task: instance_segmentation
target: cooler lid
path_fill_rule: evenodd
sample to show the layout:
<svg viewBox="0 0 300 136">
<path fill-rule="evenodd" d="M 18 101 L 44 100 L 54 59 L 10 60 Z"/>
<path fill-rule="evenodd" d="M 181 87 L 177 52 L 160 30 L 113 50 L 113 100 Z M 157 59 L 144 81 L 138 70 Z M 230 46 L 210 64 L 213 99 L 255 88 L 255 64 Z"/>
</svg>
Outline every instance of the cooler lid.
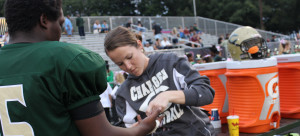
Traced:
<svg viewBox="0 0 300 136">
<path fill-rule="evenodd" d="M 300 54 L 283 54 L 285 55 L 272 56 L 276 58 L 278 63 L 294 62 L 300 62 Z"/>
<path fill-rule="evenodd" d="M 228 61 L 227 64 L 227 69 L 242 69 L 255 68 L 259 68 L 275 66 L 277 65 L 277 61 L 276 58 L 268 58 L 266 59 L 253 60 L 239 61 Z"/>
<path fill-rule="evenodd" d="M 220 62 L 205 63 L 199 64 L 194 64 L 193 67 L 198 71 L 212 70 L 217 69 L 225 69 L 226 67 L 226 61 L 222 61 Z"/>
</svg>

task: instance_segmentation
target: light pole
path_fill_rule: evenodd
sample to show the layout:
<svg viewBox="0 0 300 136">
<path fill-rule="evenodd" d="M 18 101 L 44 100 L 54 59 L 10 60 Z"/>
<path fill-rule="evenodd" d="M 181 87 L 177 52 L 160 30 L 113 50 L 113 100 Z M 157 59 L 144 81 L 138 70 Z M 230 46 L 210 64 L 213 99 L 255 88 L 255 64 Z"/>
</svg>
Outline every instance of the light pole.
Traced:
<svg viewBox="0 0 300 136">
<path fill-rule="evenodd" d="M 260 18 L 260 25 L 262 30 L 264 30 L 263 17 L 263 11 L 262 6 L 262 2 L 263 1 L 259 0 L 259 4 Z"/>
<path fill-rule="evenodd" d="M 195 0 L 193 0 L 194 12 L 194 19 L 195 21 L 193 22 L 197 23 L 197 27 L 198 25 L 198 23 L 196 17 L 197 16 L 196 13 L 196 5 Z"/>
<path fill-rule="evenodd" d="M 195 0 L 193 0 L 194 11 L 194 15 L 196 18 L 196 5 Z"/>
</svg>

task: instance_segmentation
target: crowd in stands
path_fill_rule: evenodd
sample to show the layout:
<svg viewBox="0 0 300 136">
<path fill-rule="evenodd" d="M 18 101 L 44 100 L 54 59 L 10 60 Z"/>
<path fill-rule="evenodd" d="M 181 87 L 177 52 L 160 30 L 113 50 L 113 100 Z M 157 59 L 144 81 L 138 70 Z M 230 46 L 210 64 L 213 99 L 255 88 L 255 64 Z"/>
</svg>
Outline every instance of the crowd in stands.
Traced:
<svg viewBox="0 0 300 136">
<path fill-rule="evenodd" d="M 174 27 L 167 35 L 163 35 L 162 33 L 163 29 L 158 23 L 154 22 L 152 23 L 153 39 L 147 39 L 143 38 L 143 44 L 147 49 L 144 50 L 150 52 L 154 50 L 168 49 L 179 48 L 181 44 L 185 47 L 189 46 L 190 47 L 194 48 L 195 47 L 204 47 L 201 36 L 202 35 L 202 31 L 198 28 L 196 23 L 188 29 L 188 26 L 183 29 L 180 25 L 178 28 Z M 143 26 L 140 20 L 139 20 L 136 25 L 137 33 L 138 33 L 143 37 L 144 37 L 145 28 Z M 124 23 L 124 27 L 131 29 L 132 23 L 130 19 L 125 25 Z"/>
<path fill-rule="evenodd" d="M 187 53 L 186 54 L 187 59 L 190 63 L 192 65 L 196 64 L 209 63 L 213 62 L 224 61 L 226 60 L 225 57 L 222 56 L 221 47 L 215 46 L 217 45 L 211 45 L 213 46 L 209 48 L 210 53 L 206 54 L 202 56 L 199 54 L 198 53 L 195 57 L 194 54 L 189 52 Z"/>
</svg>

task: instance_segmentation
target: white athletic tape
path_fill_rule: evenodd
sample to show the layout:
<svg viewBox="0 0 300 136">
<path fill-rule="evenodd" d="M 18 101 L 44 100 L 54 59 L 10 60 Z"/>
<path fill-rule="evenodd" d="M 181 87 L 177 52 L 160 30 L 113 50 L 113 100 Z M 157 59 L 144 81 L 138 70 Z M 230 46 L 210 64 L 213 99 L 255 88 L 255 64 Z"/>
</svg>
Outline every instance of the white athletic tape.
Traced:
<svg viewBox="0 0 300 136">
<path fill-rule="evenodd" d="M 156 125 L 155 128 L 148 134 L 151 134 L 155 132 L 156 132 L 156 131 L 160 124 L 160 121 L 158 120 L 154 120 L 156 121 Z"/>
</svg>

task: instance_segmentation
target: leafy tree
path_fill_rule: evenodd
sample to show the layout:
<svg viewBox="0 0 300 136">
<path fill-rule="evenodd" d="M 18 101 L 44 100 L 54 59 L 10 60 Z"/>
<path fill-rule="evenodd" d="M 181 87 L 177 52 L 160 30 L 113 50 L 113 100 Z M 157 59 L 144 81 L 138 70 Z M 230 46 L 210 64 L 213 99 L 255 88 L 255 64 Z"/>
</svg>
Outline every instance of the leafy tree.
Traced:
<svg viewBox="0 0 300 136">
<path fill-rule="evenodd" d="M 269 8 L 270 8 L 266 14 L 265 25 L 267 30 L 271 30 L 277 32 L 288 33 L 293 31 L 294 30 L 300 30 L 300 8 L 299 10 L 300 5 L 300 1 L 298 0 L 290 0 L 286 1 L 278 0 L 265 0 L 265 4 L 269 6 Z"/>
<path fill-rule="evenodd" d="M 165 4 L 161 2 L 164 2 L 160 0 L 142 0 L 141 3 L 138 4 L 138 9 L 140 12 L 142 16 L 150 16 L 163 15 L 163 13 L 167 11 L 165 8 Z"/>
<path fill-rule="evenodd" d="M 0 0 L 0 17 L 4 17 L 4 6 L 5 0 Z"/>
</svg>

